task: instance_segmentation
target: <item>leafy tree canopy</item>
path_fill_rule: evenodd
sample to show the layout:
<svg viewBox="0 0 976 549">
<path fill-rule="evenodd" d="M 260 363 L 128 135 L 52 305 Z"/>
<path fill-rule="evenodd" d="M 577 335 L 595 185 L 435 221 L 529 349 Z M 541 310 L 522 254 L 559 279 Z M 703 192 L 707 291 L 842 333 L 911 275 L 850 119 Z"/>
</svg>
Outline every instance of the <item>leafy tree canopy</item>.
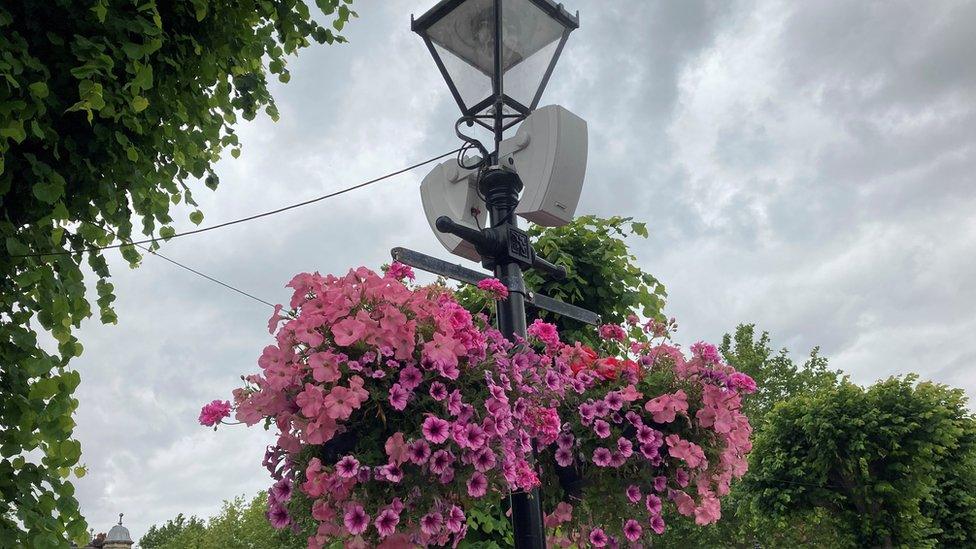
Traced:
<svg viewBox="0 0 976 549">
<path fill-rule="evenodd" d="M 646 225 L 627 217 L 616 216 L 607 218 L 589 215 L 579 217 L 567 225 L 551 228 L 532 226 L 527 231 L 534 239 L 535 252 L 553 263 L 567 267 L 569 274 L 568 279 L 559 281 L 546 278 L 534 270 L 525 270 L 525 281 L 528 288 L 553 298 L 585 308 L 600 314 L 604 323 L 623 323 L 627 314 L 635 311 L 649 318 L 664 321 L 663 309 L 667 294 L 664 286 L 652 275 L 641 270 L 629 249 L 625 239 L 634 235 L 646 238 L 648 234 Z M 529 311 L 530 316 L 535 315 L 558 326 L 562 341 L 580 341 L 595 347 L 600 343 L 594 329 L 577 321 L 542 311 Z M 458 292 L 458 300 L 470 310 L 491 310 L 481 293 L 463 286 Z"/>
<path fill-rule="evenodd" d="M 184 519 L 182 514 L 168 521 L 162 527 L 152 526 L 144 537 L 140 539 L 140 545 L 147 549 L 244 549 L 263 548 L 304 549 L 306 542 L 304 537 L 294 534 L 289 529 L 275 530 L 267 519 L 267 492 L 261 492 L 249 501 L 239 497 L 224 502 L 220 512 L 204 522 L 194 517 L 188 520 Z"/>
<path fill-rule="evenodd" d="M 756 437 L 750 474 L 743 482 L 755 511 L 784 519 L 819 509 L 835 516 L 854 537 L 858 547 L 958 547 L 976 544 L 976 420 L 967 408 L 964 391 L 929 382 L 919 382 L 915 374 L 899 378 L 890 378 L 865 388 L 846 382 L 813 395 L 802 396 L 778 405 L 768 414 L 765 427 Z"/>
<path fill-rule="evenodd" d="M 190 188 L 200 180 L 213 189 L 219 182 L 211 167 L 227 147 L 236 158 L 240 147 L 232 126 L 239 118 L 252 119 L 262 110 L 275 120 L 278 114 L 267 87 L 269 74 L 287 83 L 286 57 L 312 42 L 331 43 L 345 41 L 339 33 L 353 15 L 346 0 L 316 0 L 332 21 L 329 29 L 315 22 L 306 3 L 300 0 L 189 0 L 171 3 L 154 0 L 11 0 L 0 3 L 0 495 L 0 539 L 17 547 L 64 547 L 69 539 L 84 543 L 87 529 L 68 478 L 86 472 L 78 465 L 82 447 L 72 436 L 77 400 L 71 396 L 82 378 L 67 365 L 83 348 L 72 332 L 92 313 L 82 271 L 83 260 L 96 277 L 97 309 L 102 322 L 116 322 L 108 266 L 102 253 L 79 253 L 87 248 L 129 241 L 136 221 L 142 234 L 167 238 L 173 234 L 171 207 L 185 202 L 194 224 L 203 221 Z M 141 259 L 134 246 L 122 246 L 121 253 L 134 268 Z M 56 345 L 40 346 L 38 329 L 53 335 Z M 35 254 L 67 251 L 74 253 L 39 257 Z"/>
</svg>

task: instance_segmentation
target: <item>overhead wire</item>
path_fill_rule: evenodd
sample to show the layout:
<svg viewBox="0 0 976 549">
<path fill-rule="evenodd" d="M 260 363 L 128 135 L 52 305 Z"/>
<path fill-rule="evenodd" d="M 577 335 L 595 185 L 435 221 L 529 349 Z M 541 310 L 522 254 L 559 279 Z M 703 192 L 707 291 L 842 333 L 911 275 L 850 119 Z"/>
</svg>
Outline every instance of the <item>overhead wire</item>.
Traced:
<svg viewBox="0 0 976 549">
<path fill-rule="evenodd" d="M 161 240 L 168 241 L 181 237 L 202 233 L 225 227 L 242 223 L 273 215 L 315 203 L 365 187 L 436 161 L 459 152 L 459 148 L 373 179 L 311 199 L 272 210 L 210 226 L 176 233 L 166 237 L 162 236 L 102 246 L 90 247 L 75 251 L 62 250 L 58 251 L 23 254 L 11 254 L 13 258 L 71 255 L 132 246 L 157 242 Z"/>
<path fill-rule="evenodd" d="M 207 274 L 197 270 L 147 247 L 139 243 L 133 243 L 131 244 L 155 256 L 196 275 L 208 280 L 265 305 L 275 309 L 276 305 L 268 301 L 247 292 Z M 83 219 L 83 222 L 100 229 L 107 230 L 112 233 L 118 238 L 122 238 L 113 230 L 109 227 L 105 227 Z"/>
</svg>

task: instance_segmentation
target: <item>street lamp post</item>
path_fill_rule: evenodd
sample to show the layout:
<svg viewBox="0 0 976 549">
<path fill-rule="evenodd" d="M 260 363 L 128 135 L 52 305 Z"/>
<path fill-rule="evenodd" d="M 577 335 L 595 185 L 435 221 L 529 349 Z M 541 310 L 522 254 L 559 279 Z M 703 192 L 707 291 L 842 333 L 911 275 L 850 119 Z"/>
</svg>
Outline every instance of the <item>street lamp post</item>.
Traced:
<svg viewBox="0 0 976 549">
<path fill-rule="evenodd" d="M 500 166 L 498 150 L 505 131 L 522 121 L 536 108 L 569 35 L 578 25 L 578 18 L 551 0 L 442 0 L 420 17 L 412 20 L 412 29 L 423 38 L 462 113 L 458 123 L 477 124 L 493 132 L 494 150 L 491 154 L 479 142 L 458 132 L 460 136 L 482 152 L 478 185 L 489 212 L 491 228 L 478 231 L 457 224 L 448 217 L 437 218 L 436 228 L 442 232 L 454 234 L 474 244 L 483 262 L 509 290 L 509 299 L 497 303 L 498 328 L 507 338 L 526 337 L 525 288 L 521 269 L 532 266 L 556 278 L 565 277 L 566 271 L 536 256 L 526 233 L 519 229 L 515 212 L 523 185 L 517 174 Z M 511 505 L 516 547 L 538 549 L 545 548 L 545 535 L 538 489 L 511 494 Z"/>
</svg>

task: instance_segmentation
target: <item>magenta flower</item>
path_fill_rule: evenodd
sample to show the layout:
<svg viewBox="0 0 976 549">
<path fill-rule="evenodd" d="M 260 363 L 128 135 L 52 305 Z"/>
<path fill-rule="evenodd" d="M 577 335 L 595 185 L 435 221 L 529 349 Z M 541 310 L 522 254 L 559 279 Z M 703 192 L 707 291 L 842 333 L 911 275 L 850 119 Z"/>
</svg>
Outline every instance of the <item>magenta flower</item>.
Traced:
<svg viewBox="0 0 976 549">
<path fill-rule="evenodd" d="M 430 386 L 429 393 L 432 398 L 437 401 L 441 401 L 447 398 L 448 393 L 445 385 L 438 381 L 434 381 Z"/>
<path fill-rule="evenodd" d="M 381 538 L 387 537 L 393 534 L 395 531 L 400 519 L 399 514 L 390 509 L 386 509 L 379 514 L 374 522 L 374 524 Z"/>
<path fill-rule="evenodd" d="M 468 494 L 472 497 L 479 498 L 484 496 L 487 492 L 488 482 L 486 477 L 481 472 L 474 472 L 468 480 L 467 483 L 467 488 Z"/>
<path fill-rule="evenodd" d="M 461 532 L 466 523 L 466 518 L 462 509 L 455 505 L 451 507 L 446 519 L 446 527 L 450 532 L 455 533 Z"/>
<path fill-rule="evenodd" d="M 403 369 L 400 373 L 399 381 L 402 386 L 409 391 L 413 391 L 421 382 L 423 378 L 419 369 L 412 365 L 410 365 Z"/>
<path fill-rule="evenodd" d="M 439 444 L 447 440 L 450 433 L 450 426 L 448 422 L 434 416 L 430 416 L 423 422 L 422 431 L 426 439 L 432 443 Z"/>
<path fill-rule="evenodd" d="M 426 440 L 420 439 L 409 443 L 407 451 L 409 460 L 416 465 L 421 465 L 427 461 L 431 454 L 431 449 Z"/>
<path fill-rule="evenodd" d="M 441 528 L 443 522 L 443 518 L 441 514 L 437 512 L 432 512 L 423 516 L 420 521 L 421 527 L 421 531 L 426 534 L 432 536 L 437 534 Z"/>
<path fill-rule="evenodd" d="M 352 478 L 358 475 L 360 465 L 357 459 L 350 455 L 345 456 L 336 463 L 336 471 L 339 476 L 345 478 Z"/>
<path fill-rule="evenodd" d="M 637 503 L 641 498 L 641 492 L 639 487 L 635 485 L 630 485 L 626 490 L 626 494 L 629 500 L 633 503 Z"/>
<path fill-rule="evenodd" d="M 652 494 L 648 494 L 645 499 L 645 505 L 649 513 L 653 515 L 660 515 L 662 508 L 662 503 L 661 499 L 657 496 Z"/>
<path fill-rule="evenodd" d="M 642 528 L 636 520 L 630 519 L 625 522 L 623 530 L 625 537 L 630 541 L 635 542 L 641 537 L 642 533 Z"/>
<path fill-rule="evenodd" d="M 214 400 L 210 403 L 203 406 L 199 416 L 199 422 L 205 426 L 214 426 L 222 421 L 222 419 L 230 415 L 231 406 L 229 401 Z"/>
<path fill-rule="evenodd" d="M 567 447 L 558 447 L 555 453 L 555 459 L 558 465 L 562 467 L 568 467 L 572 465 L 574 458 L 571 450 Z"/>
<path fill-rule="evenodd" d="M 627 337 L 626 331 L 621 326 L 613 324 L 605 324 L 600 326 L 598 330 L 599 336 L 604 339 L 609 340 L 624 341 Z"/>
<path fill-rule="evenodd" d="M 667 476 L 658 476 L 654 478 L 654 487 L 655 491 L 659 492 L 663 492 L 667 485 Z"/>
<path fill-rule="evenodd" d="M 389 401 L 392 408 L 399 411 L 404 410 L 409 400 L 410 392 L 399 383 L 394 383 L 391 387 L 389 393 Z"/>
<path fill-rule="evenodd" d="M 610 424 L 603 420 L 595 420 L 593 428 L 594 432 L 601 438 L 606 438 L 610 436 Z"/>
<path fill-rule="evenodd" d="M 536 319 L 527 329 L 527 335 L 535 337 L 547 345 L 552 346 L 559 344 L 559 337 L 556 325 L 544 322 L 540 319 Z"/>
<path fill-rule="evenodd" d="M 687 471 L 683 468 L 679 468 L 676 472 L 676 480 L 677 484 L 681 487 L 687 487 L 690 481 L 690 477 Z"/>
<path fill-rule="evenodd" d="M 598 466 L 602 467 L 606 467 L 610 465 L 612 458 L 612 454 L 607 448 L 599 447 L 594 451 L 592 459 L 594 463 Z"/>
<path fill-rule="evenodd" d="M 355 504 L 348 509 L 345 513 L 343 519 L 344 524 L 348 532 L 353 535 L 363 534 L 368 526 L 370 517 L 366 513 L 361 505 Z"/>
<path fill-rule="evenodd" d="M 700 358 L 705 362 L 709 364 L 717 364 L 721 362 L 721 358 L 719 353 L 715 346 L 709 343 L 699 341 L 699 342 L 692 344 L 690 348 L 693 355 Z"/>
<path fill-rule="evenodd" d="M 749 375 L 739 372 L 737 372 L 730 375 L 730 383 L 731 387 L 741 393 L 746 393 L 746 394 L 755 392 L 757 388 L 755 381 Z"/>
<path fill-rule="evenodd" d="M 632 442 L 628 438 L 620 437 L 617 442 L 617 446 L 618 450 L 622 457 L 628 458 L 632 455 L 633 451 L 633 446 Z"/>
<path fill-rule="evenodd" d="M 663 519 L 660 515 L 654 515 L 650 521 L 650 525 L 653 531 L 658 535 L 662 534 L 665 530 L 665 523 Z"/>
<path fill-rule="evenodd" d="M 495 278 L 487 278 L 478 282 L 477 287 L 490 293 L 497 300 L 502 300 L 507 299 L 509 292 L 508 288 L 500 281 Z"/>
<path fill-rule="evenodd" d="M 575 439 L 573 433 L 565 432 L 560 434 L 556 441 L 557 447 L 562 448 L 572 448 Z"/>
<path fill-rule="evenodd" d="M 455 461 L 455 457 L 449 450 L 438 450 L 431 455 L 429 467 L 432 473 L 439 475 L 444 473 L 451 465 Z"/>
<path fill-rule="evenodd" d="M 608 541 L 608 538 L 603 529 L 599 528 L 595 528 L 590 532 L 589 539 L 590 543 L 595 547 L 605 547 Z"/>
<path fill-rule="evenodd" d="M 270 523 L 276 529 L 283 529 L 291 524 L 291 519 L 285 507 L 280 504 L 276 504 L 269 508 L 267 516 Z"/>
<path fill-rule="evenodd" d="M 494 452 L 490 448 L 485 447 L 476 453 L 473 460 L 473 464 L 476 470 L 482 472 L 486 472 L 492 469 L 496 464 L 496 460 Z"/>
<path fill-rule="evenodd" d="M 415 273 L 411 267 L 396 261 L 391 264 L 386 273 L 386 277 L 398 280 L 402 280 L 406 279 L 413 280 L 415 279 Z"/>
<path fill-rule="evenodd" d="M 274 483 L 270 489 L 269 498 L 279 502 L 286 502 L 291 499 L 292 491 L 292 481 L 287 478 L 282 478 Z"/>
</svg>

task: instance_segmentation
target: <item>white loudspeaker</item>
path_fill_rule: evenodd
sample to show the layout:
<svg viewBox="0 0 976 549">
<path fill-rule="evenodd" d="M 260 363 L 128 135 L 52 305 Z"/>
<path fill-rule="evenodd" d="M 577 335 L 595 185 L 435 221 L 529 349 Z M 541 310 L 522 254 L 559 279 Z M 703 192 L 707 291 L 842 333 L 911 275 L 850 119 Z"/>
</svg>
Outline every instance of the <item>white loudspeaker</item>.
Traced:
<svg viewBox="0 0 976 549">
<path fill-rule="evenodd" d="M 519 176 L 525 186 L 515 213 L 528 220 L 539 225 L 552 227 L 566 224 L 573 220 L 584 181 L 587 155 L 587 125 L 585 121 L 561 106 L 550 105 L 537 109 L 524 120 L 514 136 L 501 142 L 499 148 L 499 163 L 503 169 L 513 169 Z"/>
<path fill-rule="evenodd" d="M 476 170 L 467 170 L 460 167 L 456 160 L 452 158 L 436 166 L 423 180 L 420 187 L 423 207 L 430 227 L 442 245 L 451 253 L 475 261 L 482 260 L 473 245 L 452 234 L 442 233 L 436 229 L 435 222 L 438 217 L 447 216 L 459 224 L 464 225 L 476 230 L 485 226 L 488 214 L 487 209 L 477 191 Z M 472 213 L 473 208 L 479 212 L 477 219 Z"/>
</svg>

